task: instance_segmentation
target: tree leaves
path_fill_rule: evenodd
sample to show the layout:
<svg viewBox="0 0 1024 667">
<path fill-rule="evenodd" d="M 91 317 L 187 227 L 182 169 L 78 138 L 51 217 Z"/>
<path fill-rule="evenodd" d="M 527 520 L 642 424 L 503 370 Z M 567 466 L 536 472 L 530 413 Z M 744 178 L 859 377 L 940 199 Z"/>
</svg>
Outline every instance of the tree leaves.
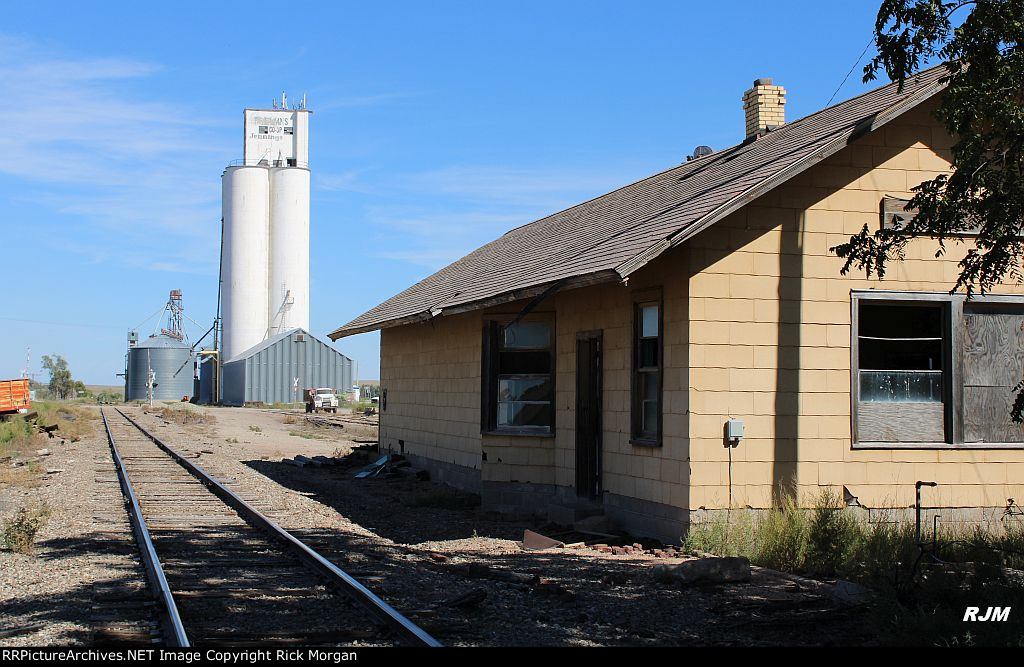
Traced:
<svg viewBox="0 0 1024 667">
<path fill-rule="evenodd" d="M 935 115 L 955 140 L 951 150 L 953 171 L 917 185 L 906 209 L 918 209 L 918 215 L 902 224 L 872 232 L 866 227 L 846 243 L 831 249 L 844 260 L 843 275 L 854 269 L 883 278 L 888 262 L 902 258 L 907 244 L 915 237 L 931 237 L 937 242 L 936 257 L 944 254 L 947 242 L 968 244 L 953 291 L 984 294 L 1000 283 L 1022 281 L 1024 202 L 1024 52 L 1019 48 L 1024 31 L 1024 0 L 883 0 L 876 20 L 875 37 L 878 54 L 865 68 L 865 81 L 874 79 L 881 70 L 901 84 L 931 60 L 942 59 L 948 68 L 947 87 Z M 1015 409 L 1015 418 L 1023 418 L 1022 409 Z"/>
</svg>

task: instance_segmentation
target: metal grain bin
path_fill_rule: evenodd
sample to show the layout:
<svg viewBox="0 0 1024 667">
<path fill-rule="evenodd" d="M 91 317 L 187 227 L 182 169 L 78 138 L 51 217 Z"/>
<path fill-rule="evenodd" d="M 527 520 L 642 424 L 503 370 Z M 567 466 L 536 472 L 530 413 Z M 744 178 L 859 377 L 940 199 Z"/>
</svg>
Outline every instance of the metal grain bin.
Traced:
<svg viewBox="0 0 1024 667">
<path fill-rule="evenodd" d="M 171 400 L 180 401 L 183 396 L 192 396 L 194 387 L 194 356 L 190 345 L 172 337 L 161 334 L 152 336 L 139 342 L 128 351 L 128 356 L 125 401 L 148 400 L 147 378 L 150 368 L 155 373 L 155 385 L 152 397 L 157 400 Z"/>
</svg>

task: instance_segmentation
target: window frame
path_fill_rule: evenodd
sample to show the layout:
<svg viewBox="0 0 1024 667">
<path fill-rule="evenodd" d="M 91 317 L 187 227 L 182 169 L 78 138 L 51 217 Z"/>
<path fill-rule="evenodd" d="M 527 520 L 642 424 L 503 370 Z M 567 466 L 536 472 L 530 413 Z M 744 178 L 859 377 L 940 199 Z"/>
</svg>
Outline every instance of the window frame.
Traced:
<svg viewBox="0 0 1024 667">
<path fill-rule="evenodd" d="M 632 292 L 631 384 L 630 393 L 630 444 L 642 447 L 661 447 L 663 443 L 664 385 L 665 364 L 664 353 L 664 302 L 661 288 L 652 288 Z M 657 350 L 658 360 L 657 371 L 658 375 L 657 390 L 657 432 L 653 438 L 641 432 L 643 417 L 643 401 L 641 394 L 643 375 L 652 371 L 641 370 L 640 362 L 642 323 L 642 308 L 651 305 L 658 306 L 658 323 Z"/>
<path fill-rule="evenodd" d="M 556 383 L 557 371 L 556 330 L 554 313 L 533 313 L 521 318 L 511 315 L 505 316 L 497 315 L 484 318 L 481 357 L 481 435 L 492 435 L 549 438 L 554 438 L 556 433 L 557 411 L 557 388 Z M 502 346 L 502 333 L 504 328 L 513 323 L 542 323 L 548 326 L 550 336 L 548 350 L 550 358 L 550 368 L 549 372 L 551 388 L 551 424 L 546 427 L 525 427 L 499 426 L 497 422 L 499 410 L 499 376 L 516 374 L 500 374 L 500 354 Z"/>
<path fill-rule="evenodd" d="M 965 294 L 951 294 L 947 292 L 924 292 L 873 290 L 851 290 L 850 371 L 851 448 L 857 450 L 937 449 L 981 450 L 990 449 L 1024 449 L 1024 443 L 964 442 L 964 402 L 963 391 L 964 371 L 963 344 L 961 332 L 964 321 L 966 304 L 975 305 L 1000 304 L 1024 309 L 1024 295 L 975 295 L 968 303 Z M 948 370 L 944 370 L 943 398 L 946 405 L 944 412 L 945 439 L 941 442 L 885 442 L 859 441 L 858 429 L 860 381 L 859 352 L 859 317 L 860 305 L 865 302 L 881 302 L 887 304 L 921 305 L 924 301 L 944 306 L 943 323 L 944 364 Z"/>
</svg>

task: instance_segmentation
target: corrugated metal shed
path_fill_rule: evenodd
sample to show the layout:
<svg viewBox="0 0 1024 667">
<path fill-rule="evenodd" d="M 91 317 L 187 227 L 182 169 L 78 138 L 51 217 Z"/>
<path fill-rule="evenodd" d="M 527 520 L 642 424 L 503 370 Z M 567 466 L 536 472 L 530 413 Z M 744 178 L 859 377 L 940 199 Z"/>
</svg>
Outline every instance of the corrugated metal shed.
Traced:
<svg viewBox="0 0 1024 667">
<path fill-rule="evenodd" d="M 430 276 L 329 334 L 332 339 L 531 297 L 551 291 L 601 282 L 622 280 L 654 258 L 852 142 L 945 89 L 946 66 L 940 65 L 909 78 L 902 91 L 895 82 L 777 128 L 763 137 L 680 165 L 569 209 L 515 229 Z"/>
<path fill-rule="evenodd" d="M 303 329 L 295 329 L 271 338 L 244 352 L 222 367 L 222 402 L 227 405 L 242 405 L 248 403 L 288 403 L 301 401 L 303 388 L 332 387 L 340 393 L 350 389 L 353 379 L 352 361 L 327 344 L 317 339 Z"/>
</svg>

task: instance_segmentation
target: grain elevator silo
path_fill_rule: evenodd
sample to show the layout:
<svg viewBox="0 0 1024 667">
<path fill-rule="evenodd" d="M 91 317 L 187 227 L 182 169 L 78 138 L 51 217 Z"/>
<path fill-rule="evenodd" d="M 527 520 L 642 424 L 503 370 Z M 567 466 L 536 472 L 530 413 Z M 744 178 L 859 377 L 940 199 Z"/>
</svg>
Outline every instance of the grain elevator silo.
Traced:
<svg viewBox="0 0 1024 667">
<path fill-rule="evenodd" d="M 170 400 L 179 401 L 186 396 L 191 397 L 194 391 L 195 359 L 192 347 L 185 338 L 182 318 L 181 291 L 173 290 L 165 309 L 168 319 L 167 327 L 145 339 L 139 339 L 135 332 L 129 332 L 129 346 L 126 362 L 125 401 L 148 400 Z M 152 396 L 150 396 L 150 382 L 152 382 Z"/>
<path fill-rule="evenodd" d="M 242 163 L 227 167 L 223 176 L 223 246 L 221 270 L 221 310 L 223 333 L 220 361 L 226 363 L 272 336 L 298 328 L 309 329 L 309 223 L 310 173 L 308 167 L 308 135 L 309 113 L 304 103 L 289 109 L 287 99 L 283 94 L 279 105 L 275 99 L 274 109 L 244 109 L 244 149 Z"/>
</svg>

